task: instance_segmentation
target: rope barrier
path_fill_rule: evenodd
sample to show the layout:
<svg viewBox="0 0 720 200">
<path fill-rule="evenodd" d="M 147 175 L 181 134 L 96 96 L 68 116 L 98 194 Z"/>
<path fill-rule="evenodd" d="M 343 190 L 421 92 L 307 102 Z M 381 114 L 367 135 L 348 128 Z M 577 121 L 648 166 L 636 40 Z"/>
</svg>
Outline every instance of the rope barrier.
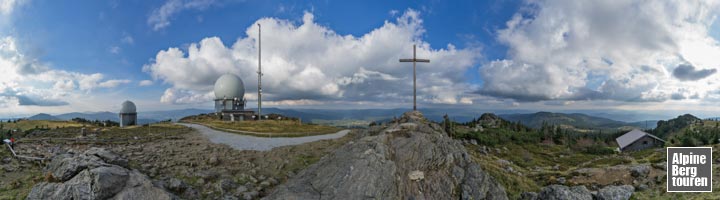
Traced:
<svg viewBox="0 0 720 200">
<path fill-rule="evenodd" d="M 10 150 L 13 155 L 13 157 L 18 158 L 20 158 L 30 160 L 37 160 L 41 161 L 41 162 L 45 160 L 45 158 L 34 157 L 28 156 L 17 155 L 17 154 L 14 150 L 10 144 L 6 143 L 6 145 Z"/>
</svg>

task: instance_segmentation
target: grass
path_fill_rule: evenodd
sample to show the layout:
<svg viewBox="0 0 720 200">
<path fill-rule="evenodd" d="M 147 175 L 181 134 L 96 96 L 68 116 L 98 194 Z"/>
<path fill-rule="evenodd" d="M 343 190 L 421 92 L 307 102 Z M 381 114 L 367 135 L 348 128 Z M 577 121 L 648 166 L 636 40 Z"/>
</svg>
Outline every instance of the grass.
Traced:
<svg viewBox="0 0 720 200">
<path fill-rule="evenodd" d="M 34 185 L 42 180 L 42 172 L 39 170 L 33 170 L 29 171 L 25 171 L 23 176 L 17 177 L 13 180 L 9 181 L 9 184 L 4 185 L 4 187 L 0 189 L 0 200 L 9 199 L 25 199 L 31 190 Z"/>
<path fill-rule="evenodd" d="M 19 166 L 16 172 L 7 172 L 3 171 L 0 176 L 3 179 L 0 185 L 0 200 L 11 199 L 24 199 L 29 193 L 34 185 L 39 182 L 43 179 L 41 168 L 36 166 L 37 167 L 24 168 L 20 169 Z M 0 158 L 9 157 L 12 155 L 7 148 L 3 145 L 0 149 Z M 13 160 L 12 163 L 17 163 L 17 160 Z"/>
<path fill-rule="evenodd" d="M 15 123 L 9 123 L 5 121 L 1 123 L 4 130 L 13 129 L 17 129 L 26 130 L 33 129 L 37 127 L 42 127 L 46 126 L 51 129 L 55 129 L 57 127 L 81 127 L 85 125 L 77 122 L 69 121 L 59 121 L 37 120 L 22 120 Z"/>
<path fill-rule="evenodd" d="M 262 137 L 295 137 L 334 133 L 342 129 L 336 127 L 311 124 L 303 124 L 296 121 L 284 120 L 273 120 L 251 121 L 237 121 L 233 122 L 210 119 L 194 119 L 192 120 L 185 120 L 181 122 L 184 122 L 200 124 L 218 130 L 231 132 Z"/>
<path fill-rule="evenodd" d="M 658 151 L 655 149 L 645 149 L 645 150 L 628 153 L 632 157 L 640 163 L 655 163 L 665 161 L 666 157 L 666 151 Z"/>
<path fill-rule="evenodd" d="M 531 191 L 536 191 L 540 190 L 540 186 L 533 180 L 526 176 L 522 176 L 517 174 L 507 172 L 504 167 L 497 161 L 502 158 L 491 156 L 478 155 L 477 151 L 467 151 L 472 154 L 473 159 L 481 166 L 481 168 L 487 172 L 499 182 L 505 189 L 508 195 L 509 199 L 519 199 L 520 195 L 524 192 Z M 522 168 L 515 165 L 511 166 L 525 175 L 529 173 Z"/>
<path fill-rule="evenodd" d="M 372 122 L 374 121 L 370 120 L 356 120 L 352 119 L 334 120 L 324 120 L 314 119 L 310 121 L 315 124 L 330 126 L 345 127 L 366 127 Z"/>
<path fill-rule="evenodd" d="M 42 182 L 44 178 L 42 170 L 42 164 L 36 163 L 31 163 L 30 168 L 25 165 L 19 165 L 15 172 L 5 172 L 0 166 L 0 180 L 0 200 L 11 199 L 25 199 L 35 184 Z M 148 126 L 139 126 L 131 128 L 123 128 L 115 127 L 99 129 L 96 138 L 101 139 L 132 139 L 133 142 L 148 142 L 153 141 L 152 138 L 157 138 L 176 135 L 189 132 L 186 127 L 167 123 L 161 123 Z M 66 140 L 53 140 L 53 138 L 75 138 L 80 136 L 80 127 L 76 126 L 66 126 L 66 128 L 54 129 L 49 133 L 40 137 L 32 136 L 23 139 L 33 140 L 38 139 L 50 143 L 60 143 L 65 144 Z M 0 149 L 0 159 L 11 156 L 9 150 L 3 145 Z M 130 159 L 130 166 L 137 168 L 140 164 Z M 31 123 L 19 122 L 18 123 L 26 126 Z M 99 145 L 112 145 L 115 143 L 102 143 Z M 92 127 L 85 130 L 90 134 Z M 19 161 L 13 159 L 12 163 L 17 164 Z M 139 137 L 139 140 L 135 140 L 134 137 Z M 120 144 L 124 142 L 117 142 Z"/>
<path fill-rule="evenodd" d="M 562 145 L 542 144 L 513 144 L 511 143 L 498 148 L 490 147 L 491 154 L 485 155 L 478 154 L 475 146 L 468 146 L 469 150 L 481 166 L 504 186 L 510 199 L 518 199 L 523 192 L 534 191 L 539 191 L 542 186 L 548 185 L 553 183 L 560 177 L 570 178 L 569 172 L 580 167 L 594 167 L 589 165 L 603 164 L 590 162 L 602 156 L 575 151 Z M 497 160 L 503 159 L 512 162 L 511 167 L 516 171 L 522 174 L 509 173 L 505 169 Z M 497 153 L 496 149 L 500 149 L 500 153 Z M 553 169 L 557 165 L 557 170 Z"/>
<path fill-rule="evenodd" d="M 486 171 L 505 187 L 509 199 L 518 199 L 521 192 L 539 191 L 541 187 L 554 184 L 556 179 L 562 177 L 568 178 L 572 177 L 571 172 L 578 168 L 604 168 L 619 165 L 632 165 L 642 163 L 657 163 L 665 161 L 665 151 L 660 151 L 656 149 L 650 149 L 622 154 L 596 155 L 573 150 L 562 145 L 538 144 L 508 144 L 499 148 L 489 147 L 490 154 L 485 155 L 478 153 L 478 146 L 472 145 L 465 146 L 473 157 Z M 665 193 L 665 181 L 657 186 L 645 191 L 636 191 L 630 199 L 720 199 L 717 192 L 720 191 L 720 174 L 714 173 L 713 178 L 713 193 Z M 497 161 L 501 159 L 512 161 L 511 167 L 523 175 L 507 172 L 504 166 Z M 714 159 L 720 155 L 720 145 L 714 145 Z M 714 171 L 720 171 L 720 166 L 714 166 Z M 558 164 L 558 170 L 551 168 Z M 496 149 L 501 149 L 498 154 Z"/>
<path fill-rule="evenodd" d="M 26 138 L 20 138 L 19 141 L 26 141 L 41 140 L 48 143 L 58 143 L 63 144 L 67 142 L 80 143 L 116 143 L 121 144 L 127 142 L 141 142 L 152 141 L 153 139 L 169 137 L 186 132 L 186 127 L 169 123 L 159 123 L 146 126 L 133 126 L 129 128 L 110 127 L 106 128 L 85 128 L 86 138 L 80 138 L 81 134 L 81 127 L 75 127 L 56 129 L 50 131 L 39 135 Z"/>
<path fill-rule="evenodd" d="M 605 157 L 594 161 L 589 164 L 591 166 L 600 167 L 605 166 L 607 167 L 612 166 L 625 164 L 629 164 L 633 162 L 633 160 L 620 156 L 608 156 L 610 157 Z"/>
</svg>

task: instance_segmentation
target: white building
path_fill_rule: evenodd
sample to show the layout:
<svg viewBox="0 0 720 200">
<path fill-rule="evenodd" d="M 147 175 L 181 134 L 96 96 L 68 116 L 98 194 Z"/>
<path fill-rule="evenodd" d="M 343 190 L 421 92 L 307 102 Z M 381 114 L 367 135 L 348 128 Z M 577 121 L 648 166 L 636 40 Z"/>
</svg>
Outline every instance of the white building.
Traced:
<svg viewBox="0 0 720 200">
<path fill-rule="evenodd" d="M 136 107 L 134 103 L 128 100 L 124 101 L 126 102 L 123 102 L 119 113 L 120 123 L 120 127 L 130 126 L 138 124 L 137 123 L 137 118 Z"/>
<path fill-rule="evenodd" d="M 254 112 L 250 110 L 245 110 L 246 100 L 244 96 L 245 91 L 243 82 L 238 76 L 230 74 L 226 74 L 218 78 L 214 85 L 215 103 L 215 110 L 216 114 L 220 115 L 221 119 L 231 121 L 241 121 L 247 119 L 251 119 L 254 114 Z"/>
</svg>

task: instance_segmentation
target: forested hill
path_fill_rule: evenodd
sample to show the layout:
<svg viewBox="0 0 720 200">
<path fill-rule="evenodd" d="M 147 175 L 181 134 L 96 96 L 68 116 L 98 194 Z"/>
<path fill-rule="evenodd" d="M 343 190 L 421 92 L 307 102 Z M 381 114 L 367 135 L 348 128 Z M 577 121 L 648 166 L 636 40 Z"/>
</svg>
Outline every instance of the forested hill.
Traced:
<svg viewBox="0 0 720 200">
<path fill-rule="evenodd" d="M 703 121 L 701 119 L 690 114 L 685 114 L 675 118 L 667 120 L 661 120 L 657 122 L 657 127 L 653 130 L 653 134 L 661 138 L 667 138 L 673 133 L 678 132 L 692 124 Z"/>
<path fill-rule="evenodd" d="M 585 114 L 575 113 L 570 114 L 562 113 L 540 112 L 535 113 L 525 114 L 508 114 L 498 115 L 503 119 L 514 122 L 520 122 L 525 125 L 534 128 L 540 128 L 543 124 L 556 125 L 562 125 L 571 126 L 578 129 L 614 129 L 634 125 L 629 123 L 614 120 L 600 117 L 590 116 Z"/>
</svg>

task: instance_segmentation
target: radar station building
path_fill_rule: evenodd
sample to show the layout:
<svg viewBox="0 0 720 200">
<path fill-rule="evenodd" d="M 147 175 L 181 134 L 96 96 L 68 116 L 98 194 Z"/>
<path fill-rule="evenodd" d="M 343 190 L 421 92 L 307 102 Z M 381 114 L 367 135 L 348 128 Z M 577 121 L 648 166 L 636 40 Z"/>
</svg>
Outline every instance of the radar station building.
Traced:
<svg viewBox="0 0 720 200">
<path fill-rule="evenodd" d="M 215 100 L 214 98 L 215 106 L 215 111 L 217 115 L 219 115 L 222 120 L 231 121 L 242 121 L 248 119 L 252 119 L 255 113 L 251 110 L 245 110 L 246 100 L 244 97 L 245 90 L 243 81 L 238 76 L 231 74 L 225 74 L 216 80 L 214 87 Z"/>
<path fill-rule="evenodd" d="M 126 100 L 126 101 L 122 103 L 121 108 L 119 113 L 120 123 L 119 122 L 120 127 L 132 126 L 137 124 L 137 118 L 136 107 L 134 103 L 128 100 Z"/>
</svg>

